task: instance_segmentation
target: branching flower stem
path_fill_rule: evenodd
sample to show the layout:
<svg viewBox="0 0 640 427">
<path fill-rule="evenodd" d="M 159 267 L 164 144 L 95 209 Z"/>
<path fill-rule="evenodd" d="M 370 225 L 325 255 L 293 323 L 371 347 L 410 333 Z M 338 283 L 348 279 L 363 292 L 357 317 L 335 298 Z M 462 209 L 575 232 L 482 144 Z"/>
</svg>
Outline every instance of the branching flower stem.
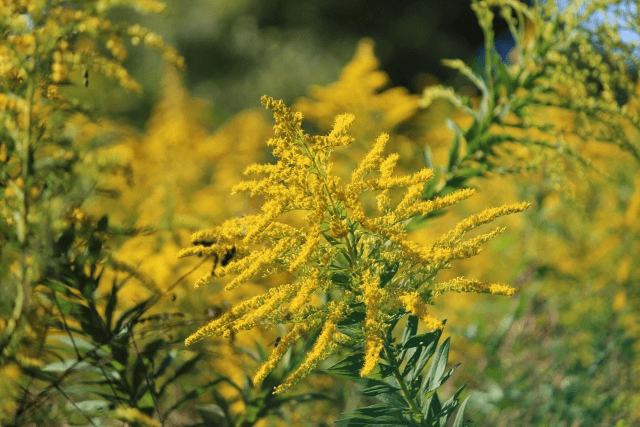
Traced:
<svg viewBox="0 0 640 427">
<path fill-rule="evenodd" d="M 304 138 L 300 137 L 299 139 L 306 150 L 306 154 L 311 161 L 314 167 L 319 173 L 321 176 L 326 178 L 327 174 L 318 164 L 315 158 L 311 155 L 311 151 Z M 355 260 L 357 255 L 356 251 L 355 242 L 355 235 L 354 237 L 354 244 L 351 243 L 352 232 L 350 232 L 345 238 L 347 248 L 350 258 L 350 264 L 353 264 L 353 260 Z M 329 188 L 325 179 L 323 183 L 329 199 L 332 214 L 337 215 L 338 213 L 337 205 L 331 194 L 331 190 Z"/>
</svg>

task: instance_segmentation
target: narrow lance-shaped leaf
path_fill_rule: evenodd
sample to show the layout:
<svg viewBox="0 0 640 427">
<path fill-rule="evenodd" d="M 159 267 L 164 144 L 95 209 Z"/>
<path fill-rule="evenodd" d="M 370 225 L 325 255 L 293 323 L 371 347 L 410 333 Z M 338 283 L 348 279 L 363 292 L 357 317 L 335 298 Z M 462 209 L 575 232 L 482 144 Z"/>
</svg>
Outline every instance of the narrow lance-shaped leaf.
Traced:
<svg viewBox="0 0 640 427">
<path fill-rule="evenodd" d="M 467 397 L 460 406 L 456 415 L 453 426 L 451 427 L 464 427 L 464 411 L 469 400 L 469 397 Z"/>
<path fill-rule="evenodd" d="M 431 365 L 429 372 L 425 377 L 422 385 L 420 390 L 429 389 L 433 389 L 433 385 L 440 379 L 445 370 L 448 359 L 448 355 L 450 343 L 450 336 L 441 344 L 437 350 Z"/>
</svg>

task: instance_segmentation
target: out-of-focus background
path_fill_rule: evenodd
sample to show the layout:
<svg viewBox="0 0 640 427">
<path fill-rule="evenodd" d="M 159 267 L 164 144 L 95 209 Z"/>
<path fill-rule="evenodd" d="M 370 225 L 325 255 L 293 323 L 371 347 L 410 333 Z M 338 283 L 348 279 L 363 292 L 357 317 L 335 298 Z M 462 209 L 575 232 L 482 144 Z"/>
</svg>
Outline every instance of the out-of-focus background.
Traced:
<svg viewBox="0 0 640 427">
<path fill-rule="evenodd" d="M 337 79 L 340 68 L 352 57 L 357 41 L 368 36 L 376 42 L 376 54 L 382 69 L 389 74 L 392 86 L 403 86 L 415 94 L 436 80 L 458 87 L 470 84 L 457 73 L 441 64 L 442 59 L 459 58 L 472 65 L 481 54 L 482 32 L 467 0 L 443 0 L 391 2 L 356 0 L 339 1 L 335 0 L 311 1 L 243 0 L 236 1 L 196 0 L 192 1 L 169 1 L 170 13 L 166 16 L 133 16 L 128 9 L 116 18 L 140 23 L 158 32 L 183 55 L 186 61 L 185 85 L 194 96 L 211 102 L 207 112 L 209 124 L 216 126 L 243 109 L 259 106 L 259 97 L 266 94 L 289 103 L 306 94 L 310 85 L 325 85 Z M 142 47 L 134 47 L 127 64 L 145 88 L 142 100 L 132 97 L 113 99 L 95 94 L 108 113 L 125 116 L 141 127 L 149 116 L 151 107 L 159 92 L 162 72 L 159 55 Z M 498 15 L 495 22 L 497 46 L 505 56 L 514 45 L 506 25 Z"/>
</svg>

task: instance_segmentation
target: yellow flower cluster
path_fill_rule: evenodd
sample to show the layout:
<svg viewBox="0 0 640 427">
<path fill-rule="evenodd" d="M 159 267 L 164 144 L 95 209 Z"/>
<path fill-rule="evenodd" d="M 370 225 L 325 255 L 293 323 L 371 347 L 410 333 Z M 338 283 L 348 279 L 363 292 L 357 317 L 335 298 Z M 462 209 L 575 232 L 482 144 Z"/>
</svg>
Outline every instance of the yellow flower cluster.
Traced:
<svg viewBox="0 0 640 427">
<path fill-rule="evenodd" d="M 327 129 L 332 126 L 334 117 L 345 111 L 349 111 L 356 115 L 362 123 L 356 127 L 354 134 L 358 137 L 367 136 L 372 133 L 377 134 L 383 131 L 392 129 L 397 125 L 414 115 L 417 110 L 417 96 L 409 94 L 406 88 L 399 87 L 391 88 L 386 88 L 390 82 L 389 76 L 383 71 L 378 69 L 379 63 L 374 54 L 374 44 L 373 40 L 366 38 L 359 42 L 354 57 L 350 63 L 341 70 L 340 80 L 326 87 L 313 86 L 310 91 L 311 99 L 303 98 L 297 101 L 293 108 L 303 113 L 307 119 L 313 122 L 323 129 Z"/>
<path fill-rule="evenodd" d="M 5 187 L 23 201 L 33 199 L 22 206 L 9 198 L 0 201 L 0 214 L 4 217 L 15 217 L 9 212 L 21 211 L 16 227 L 24 232 L 30 205 L 37 206 L 49 168 L 30 169 L 30 153 L 37 149 L 36 158 L 42 159 L 42 164 L 49 164 L 48 155 L 54 165 L 59 158 L 74 154 L 56 148 L 62 138 L 66 144 L 73 139 L 70 112 L 76 111 L 79 100 L 68 100 L 63 87 L 72 84 L 87 86 L 94 73 L 116 80 L 122 87 L 139 92 L 141 87 L 121 64 L 127 54 L 123 44 L 127 35 L 143 35 L 146 44 L 162 52 L 164 57 L 178 67 L 183 66 L 183 60 L 156 35 L 138 26 L 112 23 L 106 16 L 109 8 L 123 4 L 150 11 L 157 10 L 160 3 L 152 0 L 142 1 L 86 1 L 80 2 L 0 1 L 0 25 L 4 36 L 0 43 L 0 140 L 6 140 L 7 157 L 11 159 L 11 179 Z M 97 44 L 106 40 L 107 49 L 114 55 L 103 55 Z M 25 191 L 18 185 L 18 179 L 22 180 Z"/>
<path fill-rule="evenodd" d="M 19 82 L 24 80 L 28 75 L 37 75 L 41 78 L 47 77 L 51 83 L 68 83 L 70 70 L 89 70 L 117 80 L 124 88 L 140 92 L 140 86 L 121 64 L 127 56 L 127 51 L 124 45 L 125 37 L 129 37 L 130 43 L 135 44 L 141 40 L 147 45 L 161 52 L 165 60 L 180 68 L 184 67 L 184 60 L 156 34 L 135 24 L 127 28 L 111 22 L 106 16 L 109 9 L 121 5 L 131 6 L 142 11 L 153 12 L 164 10 L 164 3 L 151 0 L 139 1 L 97 1 L 93 0 L 79 5 L 70 4 L 45 6 L 45 2 L 22 2 L 4 1 L 0 2 L 0 25 L 6 29 L 7 36 L 0 45 L 0 76 Z M 113 54 L 111 58 L 103 56 L 94 48 L 82 48 L 87 39 L 93 41 L 104 40 L 105 47 Z"/>
<path fill-rule="evenodd" d="M 145 414 L 136 408 L 122 406 L 117 408 L 114 412 L 115 418 L 122 420 L 146 427 L 160 427 L 160 423 L 149 416 Z"/>
<path fill-rule="evenodd" d="M 427 293 L 437 291 L 434 279 L 438 270 L 448 267 L 451 260 L 470 257 L 480 252 L 480 245 L 499 233 L 501 229 L 464 241 L 467 232 L 500 216 L 522 211 L 528 207 L 528 202 L 486 210 L 465 220 L 430 246 L 422 247 L 409 239 L 405 226 L 410 218 L 452 205 L 472 195 L 473 190 L 462 190 L 425 202 L 421 197 L 424 184 L 434 176 L 431 170 L 424 169 L 411 175 L 392 176 L 397 154 L 382 156 L 388 135 L 382 134 L 351 175 L 350 182 L 344 183 L 333 172 L 332 153 L 335 148 L 350 144 L 354 140 L 346 133 L 354 118 L 351 114 L 338 115 L 331 131 L 325 136 L 309 136 L 302 129 L 302 115 L 287 108 L 284 103 L 265 96 L 261 103 L 275 112 L 275 136 L 268 141 L 277 160 L 276 164 L 250 165 L 244 174 L 265 174 L 263 179 L 244 181 L 233 187 L 233 192 L 244 191 L 266 197 L 261 213 L 228 220 L 213 228 L 193 233 L 191 246 L 182 250 L 179 257 L 207 254 L 223 255 L 235 247 L 234 259 L 195 283 L 200 286 L 227 274 L 236 275 L 225 289 L 230 289 L 250 280 L 263 269 L 271 273 L 288 272 L 293 275 L 290 283 L 279 285 L 234 307 L 187 338 L 186 345 L 211 335 L 226 336 L 261 325 L 272 326 L 281 323 L 291 323 L 295 326 L 283 339 L 254 378 L 256 382 L 262 380 L 301 334 L 324 325 L 315 346 L 302 365 L 277 391 L 284 391 L 305 375 L 320 361 L 338 348 L 337 342 L 344 339 L 336 325 L 355 311 L 364 310 L 365 318 L 362 328 L 366 341 L 366 360 L 361 375 L 369 374 L 378 361 L 386 319 L 404 309 L 421 317 L 428 327 L 441 327 L 440 323 L 427 315 L 426 304 L 432 302 Z M 384 192 L 407 186 L 406 194 L 393 209 L 388 196 L 380 202 L 381 215 L 376 217 L 367 212 L 359 196 L 369 192 Z M 448 290 L 473 289 L 477 291 L 508 294 L 514 290 L 506 285 L 481 285 L 469 281 L 449 285 Z M 293 211 L 305 211 L 306 227 L 300 228 L 278 221 L 278 217 Z M 397 263 L 398 274 L 383 284 L 380 279 L 389 267 L 389 262 Z M 311 297 L 314 292 L 330 294 L 332 300 L 318 304 Z"/>
<path fill-rule="evenodd" d="M 382 324 L 379 321 L 379 316 L 380 306 L 384 299 L 384 289 L 380 288 L 379 278 L 373 277 L 370 271 L 365 270 L 362 275 L 362 282 L 361 287 L 366 308 L 365 321 L 364 328 L 367 339 L 365 347 L 365 361 L 362 369 L 360 373 L 362 377 L 370 374 L 377 364 L 380 352 L 383 346 L 383 335 L 385 331 Z"/>
</svg>

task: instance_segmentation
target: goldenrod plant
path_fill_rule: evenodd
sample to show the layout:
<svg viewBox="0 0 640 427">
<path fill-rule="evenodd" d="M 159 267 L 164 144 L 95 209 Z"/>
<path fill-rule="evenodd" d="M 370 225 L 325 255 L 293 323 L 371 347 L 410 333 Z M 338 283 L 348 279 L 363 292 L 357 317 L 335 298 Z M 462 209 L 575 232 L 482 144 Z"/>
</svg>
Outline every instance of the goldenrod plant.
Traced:
<svg viewBox="0 0 640 427">
<path fill-rule="evenodd" d="M 2 243 L 6 245 L 2 260 L 3 269 L 11 272 L 6 277 L 6 286 L 14 288 L 13 313 L 7 322 L 0 344 L 4 352 L 14 341 L 16 328 L 24 313 L 28 312 L 34 286 L 41 277 L 41 259 L 43 242 L 37 240 L 58 232 L 59 226 L 55 221 L 71 200 L 63 203 L 61 196 L 79 200 L 86 197 L 88 184 L 70 187 L 74 165 L 83 157 L 82 147 L 74 146 L 73 136 L 78 130 L 68 124 L 67 119 L 81 107 L 78 101 L 63 94 L 66 85 L 87 86 L 93 74 L 101 74 L 117 81 L 119 85 L 137 92 L 141 88 L 121 64 L 127 53 L 123 41 L 140 41 L 161 51 L 166 59 L 181 67 L 183 61 L 175 51 L 163 43 L 159 36 L 139 26 L 124 26 L 113 23 L 106 18 L 106 13 L 120 2 L 98 1 L 77 4 L 66 2 L 33 2 L 7 1 L 1 3 L 3 40 L 0 46 L 1 65 L 0 70 L 2 121 L 2 180 L 3 198 L 0 207 L 5 220 L 2 226 Z M 141 10 L 155 13 L 164 9 L 162 2 L 146 1 L 134 4 Z M 102 55 L 94 44 L 102 41 L 108 53 Z"/>
<path fill-rule="evenodd" d="M 69 380 L 88 366 L 92 374 L 101 369 L 107 383 L 128 368 L 121 332 L 133 330 L 122 322 L 135 314 L 139 316 L 145 311 L 139 306 L 137 311 L 121 315 L 117 323 L 114 316 L 117 288 L 115 281 L 107 304 L 96 304 L 96 289 L 109 258 L 102 252 L 110 235 L 120 234 L 116 228 L 109 228 L 107 216 L 96 219 L 84 213 L 81 206 L 96 189 L 97 175 L 86 174 L 95 146 L 108 143 L 110 138 L 101 135 L 83 144 L 83 128 L 79 124 L 94 119 L 92 107 L 77 99 L 78 92 L 95 83 L 97 76 L 106 77 L 128 91 L 140 92 L 140 86 L 122 65 L 127 55 L 126 43 L 142 43 L 161 52 L 164 59 L 180 69 L 184 60 L 156 34 L 138 25 L 125 25 L 107 19 L 111 9 L 126 5 L 117 1 L 70 2 L 33 1 L 2 1 L 0 5 L 0 118 L 0 190 L 0 210 L 3 220 L 0 226 L 2 301 L 2 330 L 0 338 L 0 359 L 4 374 L 18 382 L 7 382 L 2 393 L 0 422 L 20 424 L 63 417 L 64 411 L 51 404 L 52 393 L 64 399 L 81 415 L 83 410 L 104 410 L 108 405 L 86 405 L 87 394 L 68 393 Z M 157 13 L 166 9 L 163 3 L 152 0 L 126 3 L 141 12 Z M 135 412 L 142 392 L 132 400 L 117 402 Z M 102 366 L 108 353 L 113 357 L 113 371 Z M 60 337 L 64 345 L 57 347 L 47 339 Z M 61 365 L 51 364 L 53 355 L 66 361 Z M 140 367 L 144 356 L 139 356 L 136 370 L 139 374 L 146 370 Z M 86 413 L 81 422 L 93 422 Z M 118 392 L 111 388 L 113 398 L 118 399 Z M 103 165 L 103 172 L 109 172 L 109 165 Z"/>
<path fill-rule="evenodd" d="M 409 238 L 406 227 L 411 218 L 450 206 L 470 197 L 474 191 L 465 189 L 426 201 L 422 200 L 425 184 L 434 177 L 432 171 L 425 168 L 411 175 L 397 176 L 393 173 L 398 154 L 382 155 L 389 135 L 381 134 L 346 182 L 333 172 L 332 152 L 354 142 L 347 129 L 356 118 L 350 114 L 338 115 L 328 136 L 311 136 L 302 131 L 302 115 L 287 108 L 284 103 L 265 96 L 261 103 L 275 112 L 275 136 L 266 143 L 273 148 L 276 164 L 250 164 L 244 174 L 265 174 L 265 178 L 240 182 L 231 192 L 247 191 L 251 196 L 262 195 L 265 200 L 260 213 L 227 220 L 217 227 L 193 233 L 192 246 L 181 250 L 179 257 L 209 254 L 224 262 L 194 284 L 199 287 L 228 274 L 236 276 L 224 287 L 230 291 L 261 273 L 268 276 L 284 272 L 292 273 L 290 281 L 236 305 L 186 339 L 187 346 L 211 335 L 231 337 L 240 332 L 260 326 L 292 325 L 254 376 L 253 383 L 260 383 L 299 339 L 312 332 L 319 332 L 318 338 L 302 364 L 273 393 L 282 393 L 308 375 L 320 362 L 344 348 L 354 347 L 363 353 L 357 370 L 362 377 L 368 377 L 379 364 L 382 350 L 401 391 L 406 406 L 395 408 L 406 415 L 397 419 L 397 425 L 424 421 L 429 417 L 427 408 L 444 418 L 444 408 L 432 409 L 425 396 L 443 382 L 440 356 L 434 362 L 434 373 L 422 386 L 421 400 L 416 401 L 416 379 L 431 355 L 427 350 L 415 371 L 411 371 L 419 356 L 411 360 L 409 384 L 398 374 L 403 357 L 396 352 L 420 354 L 420 338 L 414 338 L 416 324 L 408 328 L 406 340 L 399 349 L 393 350 L 390 331 L 399 317 L 410 314 L 428 330 L 441 330 L 444 324 L 430 314 L 428 307 L 439 296 L 450 291 L 512 295 L 516 290 L 508 285 L 482 282 L 461 277 L 443 283 L 435 279 L 439 270 L 449 268 L 453 260 L 469 258 L 479 253 L 482 244 L 505 230 L 501 228 L 464 240 L 468 232 L 501 216 L 524 211 L 530 204 L 520 203 L 487 209 L 462 221 L 430 245 L 422 246 Z M 362 194 L 376 192 L 378 216 L 366 211 L 361 200 Z M 278 220 L 299 211 L 303 214 L 303 226 Z M 392 201 L 400 188 L 408 189 L 399 201 Z M 437 339 L 431 337 L 424 346 L 436 345 Z M 344 331 L 344 325 L 351 325 L 352 331 Z"/>
<path fill-rule="evenodd" d="M 445 98 L 471 118 L 471 123 L 462 127 L 454 121 L 448 121 L 455 134 L 447 163 L 443 166 L 447 184 L 456 188 L 461 178 L 463 184 L 473 177 L 492 172 L 505 173 L 526 170 L 543 170 L 552 176 L 557 188 L 562 188 L 566 195 L 573 195 L 575 183 L 567 179 L 572 174 L 594 170 L 607 174 L 598 169 L 592 146 L 605 143 L 629 153 L 640 161 L 640 149 L 636 140 L 640 122 L 631 105 L 627 102 L 635 91 L 636 74 L 638 69 L 637 42 L 621 41 L 620 33 L 637 31 L 637 15 L 624 13 L 638 5 L 633 1 L 569 2 L 562 11 L 555 1 L 534 1 L 532 6 L 509 0 L 473 0 L 471 6 L 485 35 L 482 73 L 476 73 L 460 59 L 446 59 L 443 64 L 459 71 L 472 83 L 480 94 L 479 99 L 465 98 L 450 88 L 439 85 L 427 87 L 420 102 L 421 108 L 428 108 L 436 98 Z M 507 63 L 503 62 L 494 44 L 493 22 L 497 11 L 506 22 L 515 44 Z M 584 25 L 591 20 L 598 20 L 597 14 L 606 14 L 609 18 L 590 29 Z"/>
</svg>

